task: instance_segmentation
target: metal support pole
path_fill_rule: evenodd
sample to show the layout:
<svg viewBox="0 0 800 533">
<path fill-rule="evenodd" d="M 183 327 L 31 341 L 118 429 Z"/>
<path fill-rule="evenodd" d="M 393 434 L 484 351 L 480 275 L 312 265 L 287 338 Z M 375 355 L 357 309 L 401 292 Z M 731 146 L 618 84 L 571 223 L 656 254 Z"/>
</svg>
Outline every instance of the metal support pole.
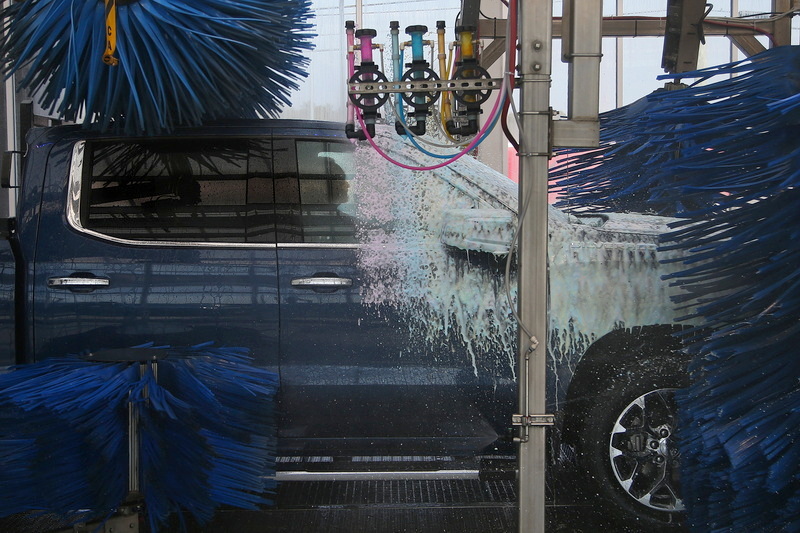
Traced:
<svg viewBox="0 0 800 533">
<path fill-rule="evenodd" d="M 519 2 L 519 70 L 521 94 L 521 127 L 519 156 L 520 180 L 519 200 L 521 217 L 518 259 L 518 308 L 521 321 L 519 351 L 519 397 L 521 418 L 519 444 L 519 532 L 543 532 L 545 524 L 545 467 L 546 417 L 540 417 L 546 410 L 545 400 L 547 332 L 547 255 L 548 215 L 547 188 L 551 114 L 549 98 L 552 56 L 552 0 L 537 0 Z"/>
<path fill-rule="evenodd" d="M 623 91 L 624 85 L 623 81 L 624 77 L 623 61 L 624 55 L 624 41 L 619 36 L 615 40 L 615 68 L 616 72 L 615 95 L 615 103 L 616 107 L 622 107 L 624 104 L 624 96 Z M 616 0 L 616 15 L 621 17 L 624 13 L 624 0 Z"/>
<path fill-rule="evenodd" d="M 770 47 L 791 45 L 791 31 L 792 17 L 788 16 L 775 22 L 773 33 L 773 37 L 775 40 L 775 44 Z M 792 9 L 795 5 L 797 3 L 792 0 L 772 0 L 771 4 L 773 12 L 780 13 L 784 13 Z"/>
<path fill-rule="evenodd" d="M 141 472 L 140 459 L 141 446 L 139 405 L 129 400 L 128 405 L 128 491 L 127 499 L 131 501 L 136 501 L 141 499 L 141 483 L 140 474 Z M 147 367 L 147 362 L 138 362 L 137 365 L 140 380 L 144 375 Z"/>
</svg>

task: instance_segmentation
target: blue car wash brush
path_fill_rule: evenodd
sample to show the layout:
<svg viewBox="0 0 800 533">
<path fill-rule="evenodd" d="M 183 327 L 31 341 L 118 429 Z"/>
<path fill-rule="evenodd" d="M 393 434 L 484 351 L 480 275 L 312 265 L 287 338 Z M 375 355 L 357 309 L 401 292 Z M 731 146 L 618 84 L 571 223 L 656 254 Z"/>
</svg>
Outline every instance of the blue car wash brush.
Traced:
<svg viewBox="0 0 800 533">
<path fill-rule="evenodd" d="M 607 113 L 601 120 L 601 148 L 584 153 L 571 152 L 551 176 L 556 189 L 567 195 L 560 202 L 565 207 L 597 212 L 630 209 L 679 217 L 669 233 L 662 236 L 662 248 L 685 250 L 684 269 L 670 276 L 671 282 L 685 290 L 676 303 L 697 326 L 684 333 L 684 346 L 693 356 L 690 387 L 678 392 L 683 497 L 691 530 L 707 532 L 748 531 L 800 531 L 800 388 L 800 357 L 796 356 L 800 337 L 800 79 L 800 47 L 784 45 L 741 61 L 678 75 L 683 80 L 697 80 L 682 89 L 656 92 L 630 106 Z"/>
<path fill-rule="evenodd" d="M 275 451 L 274 396 L 279 382 L 276 374 L 254 366 L 248 350 L 205 344 L 184 348 L 147 346 L 101 351 L 85 355 L 46 359 L 32 364 L 15 366 L 0 378 L 0 517 L 23 512 L 51 513 L 69 523 L 101 521 L 123 507 L 142 504 L 152 531 L 159 531 L 171 518 L 182 524 L 184 512 L 202 524 L 208 522 L 217 508 L 225 506 L 254 510 L 268 503 L 275 486 Z"/>
<path fill-rule="evenodd" d="M 307 52 L 311 47 L 310 0 L 113 0 L 97 1 L 49 0 L 22 0 L 2 10 L 3 36 L 0 47 L 6 74 L 21 73 L 19 84 L 36 95 L 42 108 L 64 120 L 104 131 L 153 134 L 218 118 L 273 116 L 284 105 L 290 105 L 288 95 L 306 75 Z"/>
</svg>

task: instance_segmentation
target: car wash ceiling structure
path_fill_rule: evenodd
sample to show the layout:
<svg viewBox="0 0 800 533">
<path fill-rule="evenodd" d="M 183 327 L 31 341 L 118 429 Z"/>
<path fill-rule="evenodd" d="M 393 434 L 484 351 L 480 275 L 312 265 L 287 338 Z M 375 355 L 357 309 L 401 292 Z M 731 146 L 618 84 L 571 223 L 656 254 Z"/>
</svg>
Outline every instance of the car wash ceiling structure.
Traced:
<svg viewBox="0 0 800 533">
<path fill-rule="evenodd" d="M 545 414 L 545 363 L 547 312 L 547 199 L 548 161 L 554 147 L 592 147 L 598 144 L 599 67 L 602 37 L 664 36 L 662 69 L 674 75 L 696 70 L 700 46 L 707 36 L 725 36 L 748 57 L 766 49 L 756 36 L 767 36 L 770 47 L 791 44 L 791 15 L 798 7 L 798 0 L 772 0 L 772 12 L 779 15 L 764 19 L 709 18 L 709 5 L 700 0 L 666 0 L 666 17 L 602 17 L 602 0 L 566 0 L 561 18 L 552 18 L 552 0 L 508 2 L 508 20 L 480 19 L 480 0 L 464 0 L 455 30 L 457 54 L 451 69 L 445 62 L 444 22 L 437 21 L 439 75 L 423 55 L 425 25 L 414 25 L 404 29 L 411 39 L 400 46 L 398 23 L 391 24 L 393 80 L 389 80 L 372 58 L 376 29 L 357 28 L 349 21 L 346 30 L 348 46 L 348 136 L 368 141 L 380 152 L 372 139 L 381 108 L 394 96 L 395 129 L 423 152 L 446 160 L 417 171 L 443 167 L 476 147 L 505 112 L 513 87 L 520 88 L 519 140 L 512 138 L 503 118 L 503 127 L 520 160 L 519 228 L 517 236 L 519 275 L 518 317 L 520 332 L 518 363 L 520 371 L 520 409 L 513 421 L 519 428 L 519 531 L 544 532 L 545 428 L 552 423 L 552 415 Z M 569 63 L 568 119 L 554 120 L 549 100 L 552 38 L 562 38 L 562 60 Z M 419 145 L 434 103 L 440 99 L 440 128 L 460 151 L 451 155 L 432 154 Z M 500 96 L 481 128 L 478 118 L 492 91 L 500 89 Z M 506 63 L 502 79 L 492 79 L 486 69 L 505 54 Z M 412 60 L 401 73 L 404 46 L 412 47 Z M 355 63 L 358 50 L 361 63 Z"/>
</svg>

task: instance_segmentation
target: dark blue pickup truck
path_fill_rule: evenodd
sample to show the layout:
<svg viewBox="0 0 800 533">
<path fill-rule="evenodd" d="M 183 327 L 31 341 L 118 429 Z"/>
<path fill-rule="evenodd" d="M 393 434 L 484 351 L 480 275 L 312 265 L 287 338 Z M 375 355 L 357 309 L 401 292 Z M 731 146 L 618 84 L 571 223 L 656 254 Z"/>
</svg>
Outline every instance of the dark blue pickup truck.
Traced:
<svg viewBox="0 0 800 533">
<path fill-rule="evenodd" d="M 341 124 L 300 121 L 243 121 L 184 130 L 162 138 L 127 138 L 93 134 L 68 125 L 29 132 L 15 216 L 8 221 L 0 274 L 0 366 L 83 351 L 134 346 L 149 341 L 179 345 L 208 341 L 251 348 L 259 364 L 280 374 L 279 476 L 322 471 L 379 472 L 408 468 L 434 475 L 463 460 L 512 455 L 511 416 L 516 410 L 516 326 L 512 314 L 515 266 L 504 267 L 516 221 L 517 187 L 506 178 L 469 157 L 432 173 L 401 169 L 346 139 Z M 675 420 L 671 391 L 684 381 L 683 363 L 672 334 L 678 329 L 664 276 L 670 269 L 656 242 L 668 219 L 634 214 L 575 216 L 550 208 L 550 310 L 548 399 L 557 420 L 550 447 L 554 464 L 567 463 L 581 475 L 586 494 L 603 498 L 624 519 L 667 526 L 683 507 L 677 491 L 677 453 L 671 443 Z M 379 139 L 393 157 L 413 166 L 418 156 L 382 132 Z"/>
</svg>

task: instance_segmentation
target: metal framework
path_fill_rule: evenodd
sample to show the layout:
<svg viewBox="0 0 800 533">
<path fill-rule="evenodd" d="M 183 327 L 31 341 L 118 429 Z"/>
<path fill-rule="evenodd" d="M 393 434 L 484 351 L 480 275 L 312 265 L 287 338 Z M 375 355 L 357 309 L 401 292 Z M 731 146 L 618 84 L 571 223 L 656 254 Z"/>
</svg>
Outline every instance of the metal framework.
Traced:
<svg viewBox="0 0 800 533">
<path fill-rule="evenodd" d="M 791 45 L 791 16 L 777 16 L 764 19 L 746 19 L 731 17 L 698 18 L 697 23 L 702 18 L 702 35 L 707 36 L 726 36 L 746 56 L 754 55 L 765 50 L 765 46 L 755 38 L 759 35 L 770 35 L 776 46 Z M 663 37 L 667 34 L 668 17 L 611 17 L 602 17 L 601 33 L 603 37 Z M 482 66 L 487 68 L 501 56 L 505 48 L 506 24 L 504 19 L 481 19 L 478 26 L 481 38 L 490 41 L 486 46 L 481 56 Z M 773 11 L 777 13 L 787 13 L 794 9 L 800 8 L 800 0 L 773 0 Z M 564 19 L 556 16 L 552 21 L 552 38 L 563 38 L 565 34 Z M 695 11 L 686 10 L 683 16 L 690 20 Z M 687 23 L 688 31 L 691 31 L 691 23 Z M 694 2 L 697 0 L 686 0 L 682 3 Z M 695 47 L 701 44 L 698 38 Z"/>
<path fill-rule="evenodd" d="M 520 60 L 518 68 L 521 108 L 519 206 L 520 221 L 518 258 L 520 335 L 518 365 L 520 370 L 519 413 L 512 422 L 520 427 L 518 464 L 519 470 L 519 531 L 540 533 L 545 531 L 545 460 L 546 430 L 553 416 L 546 414 L 545 384 L 547 337 L 548 160 L 553 146 L 589 147 L 597 145 L 599 133 L 598 121 L 599 69 L 602 36 L 668 36 L 664 52 L 664 67 L 673 73 L 696 69 L 699 46 L 705 35 L 727 35 L 738 48 L 747 54 L 757 53 L 763 47 L 755 38 L 754 33 L 770 33 L 773 45 L 790 44 L 791 21 L 789 17 L 750 21 L 744 24 L 706 19 L 705 3 L 698 0 L 669 0 L 671 19 L 602 18 L 602 0 L 565 0 L 563 19 L 552 19 L 552 0 L 520 1 L 518 37 Z M 562 38 L 563 59 L 569 63 L 569 120 L 553 121 L 549 101 L 553 38 Z M 505 48 L 505 20 L 479 20 L 479 36 L 493 39 L 482 55 L 482 66 L 486 68 L 501 56 Z M 797 0 L 773 0 L 773 10 L 787 13 L 796 6 Z"/>
</svg>

